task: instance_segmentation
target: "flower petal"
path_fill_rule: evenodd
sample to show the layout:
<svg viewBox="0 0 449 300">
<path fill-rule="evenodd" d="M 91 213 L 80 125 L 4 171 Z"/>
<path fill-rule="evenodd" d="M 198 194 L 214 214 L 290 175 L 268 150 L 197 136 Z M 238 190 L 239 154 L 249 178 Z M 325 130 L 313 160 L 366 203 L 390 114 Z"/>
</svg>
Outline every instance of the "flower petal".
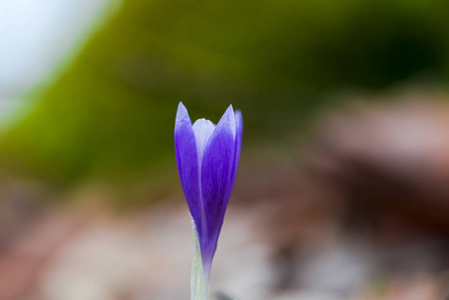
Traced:
<svg viewBox="0 0 449 300">
<path fill-rule="evenodd" d="M 236 124 L 235 115 L 231 105 L 220 120 L 211 136 L 204 152 L 201 170 L 201 191 L 204 208 L 205 225 L 198 229 L 199 236 L 203 260 L 203 264 L 207 266 L 211 261 L 216 249 L 218 237 L 222 226 L 227 205 L 232 190 L 233 178 L 234 160 L 236 129 Z"/>
<path fill-rule="evenodd" d="M 178 106 L 175 124 L 175 134 L 174 132 L 176 158 L 182 187 L 188 204 L 191 215 L 196 222 L 200 221 L 202 215 L 200 201 L 201 197 L 200 192 L 199 167 L 197 149 L 194 132 L 192 126 L 187 110 L 181 101 Z"/>
<path fill-rule="evenodd" d="M 204 119 L 200 119 L 196 120 L 192 127 L 195 135 L 199 165 L 201 169 L 201 166 L 202 158 L 206 147 L 210 137 L 215 129 L 215 125 L 210 121 L 203 118 Z"/>
<path fill-rule="evenodd" d="M 241 148 L 243 132 L 243 120 L 242 115 L 240 110 L 235 111 L 236 127 L 235 148 L 234 166 L 233 173 L 233 180 L 235 180 L 238 168 L 240 157 Z"/>
</svg>

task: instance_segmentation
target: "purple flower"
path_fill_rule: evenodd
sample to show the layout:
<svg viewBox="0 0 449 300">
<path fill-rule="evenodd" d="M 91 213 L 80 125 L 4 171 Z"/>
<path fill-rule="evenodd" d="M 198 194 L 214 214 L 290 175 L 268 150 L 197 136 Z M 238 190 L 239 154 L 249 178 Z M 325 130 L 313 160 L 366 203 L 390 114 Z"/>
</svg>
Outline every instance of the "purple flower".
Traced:
<svg viewBox="0 0 449 300">
<path fill-rule="evenodd" d="M 217 247 L 217 243 L 226 210 L 233 186 L 239 162 L 242 136 L 242 116 L 239 110 L 234 113 L 232 106 L 230 105 L 216 126 L 206 119 L 199 119 L 192 125 L 187 110 L 183 104 L 179 102 L 175 125 L 175 147 L 177 163 L 182 186 L 194 225 L 194 234 L 197 234 L 201 256 L 201 260 L 205 278 L 208 280 L 212 260 Z"/>
</svg>

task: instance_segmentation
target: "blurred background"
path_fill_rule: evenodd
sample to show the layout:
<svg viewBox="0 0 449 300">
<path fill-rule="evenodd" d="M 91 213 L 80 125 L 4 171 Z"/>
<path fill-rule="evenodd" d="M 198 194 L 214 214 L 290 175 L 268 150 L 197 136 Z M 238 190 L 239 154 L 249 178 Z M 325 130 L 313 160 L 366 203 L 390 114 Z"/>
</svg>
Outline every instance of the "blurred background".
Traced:
<svg viewBox="0 0 449 300">
<path fill-rule="evenodd" d="M 229 104 L 243 111 L 244 133 L 241 163 L 212 269 L 211 299 L 225 300 L 230 297 L 243 300 L 444 299 L 449 295 L 449 60 L 449 4 L 445 1 L 403 0 L 279 1 L 229 0 L 225 1 L 181 0 L 0 0 L 0 300 L 145 300 L 188 299 L 191 262 L 193 251 L 191 226 L 176 167 L 173 142 L 174 117 L 179 100 L 186 105 L 193 120 L 204 117 L 216 123 Z"/>
</svg>

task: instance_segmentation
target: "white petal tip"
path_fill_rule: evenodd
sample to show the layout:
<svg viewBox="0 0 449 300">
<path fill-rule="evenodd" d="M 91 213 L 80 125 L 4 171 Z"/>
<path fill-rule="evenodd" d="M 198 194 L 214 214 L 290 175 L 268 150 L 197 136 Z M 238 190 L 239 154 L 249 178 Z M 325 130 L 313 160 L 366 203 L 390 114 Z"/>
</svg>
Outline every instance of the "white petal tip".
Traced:
<svg viewBox="0 0 449 300">
<path fill-rule="evenodd" d="M 180 122 L 181 121 L 187 121 L 187 119 L 190 123 L 190 118 L 188 114 L 188 112 L 186 108 L 182 102 L 179 102 L 176 117 L 176 123 Z"/>
</svg>

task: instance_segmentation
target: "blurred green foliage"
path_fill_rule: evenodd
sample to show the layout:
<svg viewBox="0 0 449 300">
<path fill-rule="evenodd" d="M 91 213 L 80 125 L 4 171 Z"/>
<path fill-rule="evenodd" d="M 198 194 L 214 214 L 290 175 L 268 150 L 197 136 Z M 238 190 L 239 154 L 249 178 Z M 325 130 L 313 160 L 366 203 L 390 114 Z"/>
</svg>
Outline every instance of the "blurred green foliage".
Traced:
<svg viewBox="0 0 449 300">
<path fill-rule="evenodd" d="M 46 178 L 56 182 L 65 183 L 88 176 L 124 179 L 131 179 L 149 173 L 167 163 L 174 169 L 173 128 L 177 102 L 184 101 L 193 119 L 204 116 L 216 122 L 229 103 L 243 111 L 245 126 L 245 139 L 278 136 L 307 123 L 313 113 L 327 104 L 324 95 L 340 89 L 353 88 L 379 89 L 420 75 L 443 81 L 448 76 L 449 58 L 449 2 L 416 0 L 339 1 L 323 0 L 279 0 L 275 1 L 229 0 L 208 1 L 200 0 L 126 0 L 118 13 L 105 27 L 99 28 L 95 35 L 70 66 L 50 88 L 33 96 L 36 104 L 23 121 L 3 135 L 0 141 L 0 162 L 4 170 Z"/>
</svg>

